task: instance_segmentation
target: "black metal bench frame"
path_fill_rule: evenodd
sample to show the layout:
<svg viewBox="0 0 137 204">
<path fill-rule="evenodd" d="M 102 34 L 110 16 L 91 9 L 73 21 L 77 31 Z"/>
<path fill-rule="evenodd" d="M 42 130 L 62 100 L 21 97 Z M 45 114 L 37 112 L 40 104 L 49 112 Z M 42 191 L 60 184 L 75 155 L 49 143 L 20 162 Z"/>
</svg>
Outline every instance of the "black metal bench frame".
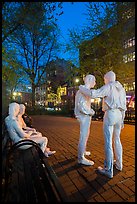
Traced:
<svg viewBox="0 0 137 204">
<path fill-rule="evenodd" d="M 59 180 L 51 166 L 49 165 L 48 160 L 40 148 L 38 144 L 31 140 L 25 139 L 14 144 L 10 149 L 7 155 L 5 170 L 5 177 L 4 192 L 3 201 L 6 202 L 26 202 L 24 203 L 31 202 L 69 202 L 66 193 L 63 188 Z M 22 147 L 30 144 L 30 148 L 26 149 L 21 149 Z"/>
</svg>

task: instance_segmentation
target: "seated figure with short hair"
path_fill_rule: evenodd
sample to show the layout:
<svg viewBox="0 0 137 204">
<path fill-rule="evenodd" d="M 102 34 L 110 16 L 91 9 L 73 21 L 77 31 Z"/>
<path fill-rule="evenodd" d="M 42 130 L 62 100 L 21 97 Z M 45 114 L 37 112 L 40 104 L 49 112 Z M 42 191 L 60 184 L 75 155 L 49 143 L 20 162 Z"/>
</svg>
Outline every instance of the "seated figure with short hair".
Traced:
<svg viewBox="0 0 137 204">
<path fill-rule="evenodd" d="M 42 134 L 39 132 L 37 132 L 35 128 L 28 127 L 24 121 L 22 116 L 24 115 L 25 111 L 25 105 L 23 104 L 19 104 L 20 108 L 19 113 L 17 117 L 17 119 L 19 123 L 23 130 L 27 133 L 31 133 L 30 136 L 41 136 L 42 138 Z"/>
</svg>

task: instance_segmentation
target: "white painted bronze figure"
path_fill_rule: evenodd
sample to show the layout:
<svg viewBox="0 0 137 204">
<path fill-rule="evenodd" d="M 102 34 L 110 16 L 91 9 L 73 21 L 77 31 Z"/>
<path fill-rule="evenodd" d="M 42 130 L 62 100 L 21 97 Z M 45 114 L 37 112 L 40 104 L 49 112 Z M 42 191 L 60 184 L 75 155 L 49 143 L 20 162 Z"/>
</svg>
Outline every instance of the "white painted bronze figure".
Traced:
<svg viewBox="0 0 137 204">
<path fill-rule="evenodd" d="M 95 113 L 95 112 L 91 107 L 91 99 L 89 96 L 85 96 L 80 90 L 78 90 L 75 97 L 75 108 L 74 110 L 75 116 L 79 122 L 80 124 L 80 136 L 78 146 L 78 163 L 86 165 L 94 165 L 94 162 L 85 158 L 86 155 L 90 155 L 90 152 L 86 151 L 86 148 L 89 135 L 90 131 L 90 126 L 92 117 Z M 89 90 L 95 86 L 95 77 L 92 75 L 87 75 L 84 80 L 85 84 L 84 87 Z"/>
<path fill-rule="evenodd" d="M 29 127 L 28 127 L 24 121 L 22 116 L 23 116 L 24 113 L 25 115 L 25 108 L 26 108 L 24 104 L 19 104 L 20 108 L 19 113 L 17 117 L 17 119 L 19 123 L 23 130 L 27 133 L 31 133 L 30 136 L 41 136 L 42 138 L 42 134 L 39 132 L 35 130 L 37 129 Z"/>
<path fill-rule="evenodd" d="M 102 109 L 104 112 L 103 124 L 104 138 L 105 145 L 104 150 L 105 148 L 105 153 L 104 168 L 100 167 L 98 167 L 99 174 L 100 173 L 110 178 L 113 178 L 113 172 L 114 156 L 115 153 L 115 165 L 118 170 L 122 171 L 123 166 L 122 159 L 122 146 L 120 138 L 121 129 L 124 127 L 124 120 L 126 108 L 126 94 L 125 90 L 122 85 L 119 81 L 116 81 L 116 76 L 114 72 L 113 71 L 109 71 L 104 75 L 104 79 L 105 85 L 98 89 L 97 90 L 93 89 L 90 90 L 86 88 L 87 87 L 81 85 L 79 88 L 81 92 L 87 96 L 91 96 L 89 97 L 94 98 L 100 97 L 103 98 Z M 113 155 L 113 151 L 112 142 L 114 138 L 114 153 Z"/>
<path fill-rule="evenodd" d="M 41 149 L 45 155 L 45 156 L 49 157 L 48 156 L 53 154 L 57 151 L 50 151 L 50 148 L 47 147 L 48 140 L 47 137 L 40 136 L 36 136 L 38 135 L 31 137 L 32 131 L 25 132 L 22 128 L 22 127 L 17 119 L 20 109 L 20 105 L 18 103 L 14 102 L 9 104 L 9 115 L 5 118 L 5 122 L 7 129 L 9 133 L 9 135 L 13 143 L 13 144 L 19 142 L 21 140 L 29 139 L 34 141 L 35 142 L 39 144 Z M 20 148 L 26 149 L 30 147 L 32 145 L 28 145 L 26 146 Z"/>
</svg>

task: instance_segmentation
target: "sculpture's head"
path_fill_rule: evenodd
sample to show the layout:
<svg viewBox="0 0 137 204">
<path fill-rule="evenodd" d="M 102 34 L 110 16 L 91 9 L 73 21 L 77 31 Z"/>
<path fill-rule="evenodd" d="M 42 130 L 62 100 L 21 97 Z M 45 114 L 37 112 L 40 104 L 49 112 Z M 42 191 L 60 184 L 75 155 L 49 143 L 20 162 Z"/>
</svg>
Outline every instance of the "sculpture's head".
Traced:
<svg viewBox="0 0 137 204">
<path fill-rule="evenodd" d="M 84 79 L 85 85 L 89 88 L 93 88 L 95 86 L 96 82 L 96 80 L 94 76 L 89 74 L 90 75 L 86 75 L 86 77 Z"/>
<path fill-rule="evenodd" d="M 9 106 L 9 116 L 13 119 L 17 118 L 16 117 L 19 113 L 20 107 L 18 103 L 14 102 L 12 103 L 10 103 Z"/>
<path fill-rule="evenodd" d="M 116 80 L 116 74 L 112 71 L 107 72 L 104 76 L 104 80 L 105 84 L 109 84 L 107 83 L 112 82 Z"/>
<path fill-rule="evenodd" d="M 25 113 L 25 105 L 23 104 L 18 105 L 20 106 L 20 109 L 19 114 L 22 115 Z"/>
</svg>

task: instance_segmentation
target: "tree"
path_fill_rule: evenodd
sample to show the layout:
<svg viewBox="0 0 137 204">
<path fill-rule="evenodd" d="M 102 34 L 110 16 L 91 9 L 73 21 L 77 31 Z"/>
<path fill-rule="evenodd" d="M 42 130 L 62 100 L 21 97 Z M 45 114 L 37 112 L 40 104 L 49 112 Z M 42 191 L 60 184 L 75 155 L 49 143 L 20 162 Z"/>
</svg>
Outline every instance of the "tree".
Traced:
<svg viewBox="0 0 137 204">
<path fill-rule="evenodd" d="M 67 60 L 57 58 L 57 59 L 50 62 L 46 68 L 47 80 L 47 85 L 49 80 L 50 82 L 51 91 L 55 93 L 57 92 L 58 87 L 66 83 L 71 86 L 73 81 L 74 77 L 77 74 L 75 65 L 73 65 L 71 61 L 65 61 Z"/>
<path fill-rule="evenodd" d="M 23 20 L 29 12 L 29 8 L 25 7 L 25 11 L 22 6 L 23 6 L 23 2 L 2 2 L 2 43 L 10 37 L 10 35 L 14 33 L 22 24 Z"/>
<path fill-rule="evenodd" d="M 25 19 L 27 19 L 28 16 L 30 11 L 31 2 L 2 2 L 2 43 L 10 37 L 16 30 L 20 29 L 20 27 L 23 23 Z M 61 2 L 57 4 L 53 2 L 47 2 L 46 5 L 47 8 L 46 9 L 50 11 L 49 14 L 48 19 L 53 19 L 53 18 L 57 21 L 58 19 L 56 18 L 62 14 L 64 13 L 62 12 L 56 12 L 56 15 L 55 12 L 57 7 L 61 9 L 62 9 L 62 4 Z M 53 14 L 54 11 L 54 16 Z"/>
<path fill-rule="evenodd" d="M 24 78 L 23 72 L 19 69 L 19 64 L 16 57 L 16 51 L 14 50 L 6 51 L 5 47 L 3 45 L 2 50 L 2 80 L 4 85 L 5 83 L 5 87 L 8 87 L 8 90 L 10 99 L 12 99 L 12 95 L 15 90 L 22 81 Z"/>
<path fill-rule="evenodd" d="M 16 47 L 18 60 L 20 69 L 26 74 L 29 81 L 31 82 L 32 86 L 32 104 L 34 107 L 35 103 L 35 88 L 39 85 L 42 78 L 45 72 L 45 68 L 51 59 L 52 58 L 54 58 L 55 53 L 55 49 L 57 49 L 57 39 L 58 31 L 56 23 L 55 15 L 54 15 L 56 8 L 56 4 L 60 9 L 61 7 L 61 3 L 51 2 L 53 3 L 35 2 L 22 2 L 22 9 L 26 11 L 29 7 L 29 14 L 28 12 L 24 19 L 23 19 L 19 29 L 14 30 L 14 33 L 11 34 L 9 40 L 8 38 L 8 43 L 12 46 Z"/>
<path fill-rule="evenodd" d="M 82 29 L 81 30 L 77 28 L 75 29 L 69 30 L 70 34 L 70 37 L 69 44 L 67 44 L 67 50 L 73 52 L 71 51 L 76 52 L 76 50 L 79 50 L 79 54 L 80 66 L 79 71 L 80 75 L 84 77 L 86 74 L 90 73 L 98 75 L 99 78 L 101 78 L 103 74 L 102 71 L 106 66 L 105 62 L 107 61 L 110 65 L 111 63 L 109 59 L 108 61 L 110 53 L 110 48 L 113 43 L 112 41 L 110 45 L 110 42 L 106 44 L 106 41 L 102 42 L 102 39 L 97 36 L 101 36 L 103 32 L 103 38 L 108 40 L 108 36 L 109 34 L 107 31 L 110 27 L 116 23 L 115 4 L 115 2 L 89 2 L 87 6 L 87 14 L 89 22 L 89 24 Z M 106 58 L 108 59 L 101 58 L 101 52 L 104 52 L 105 49 L 106 53 Z M 107 45 L 110 47 L 106 48 L 106 46 Z M 97 40 L 92 40 L 95 39 Z M 94 60 L 91 59 L 93 58 Z M 104 65 L 103 67 L 101 66 Z"/>
<path fill-rule="evenodd" d="M 21 84 L 24 76 L 20 69 L 19 70 L 19 65 L 17 60 L 16 58 L 16 54 L 15 50 L 10 50 L 10 52 L 8 52 L 6 48 L 3 45 L 2 50 L 2 109 L 3 113 L 7 111 L 6 108 L 7 110 L 8 105 L 12 99 L 13 95 L 13 93 L 18 86 L 19 85 Z"/>
<path fill-rule="evenodd" d="M 121 2 L 89 2 L 87 9 L 87 14 L 89 23 L 83 30 L 74 29 L 70 31 L 70 43 L 67 47 L 68 49 L 79 50 L 80 64 L 80 70 L 81 74 L 85 75 L 86 74 L 91 73 L 96 75 L 97 79 L 100 83 L 99 86 L 103 84 L 103 76 L 108 70 L 112 70 L 120 74 L 119 67 L 123 67 L 123 57 L 122 59 L 124 49 L 123 46 L 123 38 L 125 34 L 124 31 L 125 20 L 121 19 L 119 22 L 119 16 L 117 15 L 126 11 L 125 4 L 120 8 Z M 134 30 L 133 27 L 132 29 L 128 29 L 129 31 L 128 33 Z M 131 10 L 134 10 L 134 6 L 132 6 Z"/>
</svg>

